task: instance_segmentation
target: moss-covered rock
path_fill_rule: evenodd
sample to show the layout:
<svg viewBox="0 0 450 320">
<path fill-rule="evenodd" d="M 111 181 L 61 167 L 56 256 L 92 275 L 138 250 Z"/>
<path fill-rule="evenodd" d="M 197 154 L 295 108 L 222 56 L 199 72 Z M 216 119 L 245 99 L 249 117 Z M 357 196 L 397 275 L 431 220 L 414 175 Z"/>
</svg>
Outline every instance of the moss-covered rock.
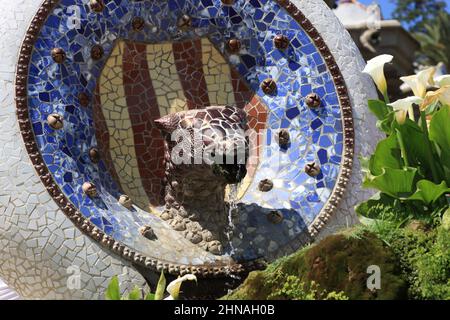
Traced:
<svg viewBox="0 0 450 320">
<path fill-rule="evenodd" d="M 329 236 L 317 244 L 304 249 L 290 256 L 280 259 L 269 266 L 266 270 L 251 273 L 243 284 L 224 299 L 302 299 L 315 296 L 318 300 L 336 297 L 341 298 L 345 296 L 351 299 L 406 299 L 406 283 L 400 276 L 401 272 L 395 256 L 389 248 L 373 234 L 367 232 L 363 232 L 357 235 L 353 234 L 341 234 Z M 367 282 L 369 275 L 366 268 L 374 264 L 381 269 L 381 289 L 372 291 L 367 288 Z"/>
</svg>

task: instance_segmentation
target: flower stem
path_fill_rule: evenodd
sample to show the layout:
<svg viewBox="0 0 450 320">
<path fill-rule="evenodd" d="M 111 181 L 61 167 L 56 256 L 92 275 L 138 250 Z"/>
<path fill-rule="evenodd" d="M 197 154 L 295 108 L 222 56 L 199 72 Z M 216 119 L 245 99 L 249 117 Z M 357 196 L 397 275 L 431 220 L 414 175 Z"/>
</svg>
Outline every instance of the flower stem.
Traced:
<svg viewBox="0 0 450 320">
<path fill-rule="evenodd" d="M 386 104 L 390 104 L 390 101 L 387 90 L 383 92 L 383 94 L 384 100 Z"/>
<path fill-rule="evenodd" d="M 428 128 L 426 120 L 426 115 L 424 111 L 421 111 L 420 115 L 421 125 L 423 131 L 425 136 L 425 147 L 427 150 L 426 154 L 427 160 L 427 161 L 430 165 L 431 172 L 432 174 L 433 180 L 436 184 L 441 182 L 439 176 L 438 169 L 435 162 L 433 148 L 430 141 L 429 137 Z M 441 169 L 441 172 L 443 172 L 443 169 Z"/>
<path fill-rule="evenodd" d="M 406 150 L 403 138 L 401 133 L 398 129 L 394 129 L 396 130 L 396 134 L 397 140 L 399 144 L 401 152 L 402 157 L 404 162 L 404 167 L 405 169 L 410 166 L 409 165 L 408 155 Z"/>
</svg>

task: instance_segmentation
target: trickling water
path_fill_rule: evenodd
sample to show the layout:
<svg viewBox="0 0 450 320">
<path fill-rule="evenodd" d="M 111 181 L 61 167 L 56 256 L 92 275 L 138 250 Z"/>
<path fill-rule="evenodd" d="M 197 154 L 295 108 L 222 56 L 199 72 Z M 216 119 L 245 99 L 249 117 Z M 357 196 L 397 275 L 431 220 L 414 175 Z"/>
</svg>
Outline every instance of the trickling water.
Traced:
<svg viewBox="0 0 450 320">
<path fill-rule="evenodd" d="M 229 256 L 233 256 L 235 252 L 235 248 L 232 242 L 233 234 L 235 227 L 233 220 L 233 212 L 237 210 L 237 202 L 238 188 L 238 184 L 232 184 L 234 185 L 229 185 L 228 201 L 228 226 L 226 234 L 228 239 L 228 242 L 230 247 L 230 251 Z"/>
<path fill-rule="evenodd" d="M 226 254 L 231 257 L 235 256 L 236 250 L 233 244 L 232 240 L 234 235 L 235 225 L 233 221 L 233 216 L 238 209 L 237 203 L 238 193 L 239 188 L 240 184 L 234 184 L 227 186 L 229 187 L 227 196 L 228 210 L 228 225 L 226 235 L 228 240 L 228 244 L 230 249 L 229 253 Z M 228 276 L 233 279 L 240 280 L 242 279 L 239 276 L 229 273 Z M 231 260 L 230 263 L 231 266 Z"/>
</svg>

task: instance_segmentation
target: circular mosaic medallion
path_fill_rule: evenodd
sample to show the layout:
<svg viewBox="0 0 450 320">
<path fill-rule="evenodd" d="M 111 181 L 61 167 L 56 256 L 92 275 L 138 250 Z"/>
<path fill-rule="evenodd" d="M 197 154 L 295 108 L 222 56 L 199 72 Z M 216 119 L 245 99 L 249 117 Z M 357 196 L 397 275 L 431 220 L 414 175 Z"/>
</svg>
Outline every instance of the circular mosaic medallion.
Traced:
<svg viewBox="0 0 450 320">
<path fill-rule="evenodd" d="M 122 1 L 46 0 L 33 21 L 22 47 L 17 73 L 16 90 L 19 123 L 30 157 L 49 192 L 72 221 L 97 241 L 123 257 L 143 266 L 176 274 L 189 272 L 217 276 L 255 267 L 260 259 L 268 261 L 293 251 L 311 241 L 337 207 L 351 171 L 353 154 L 353 125 L 350 102 L 340 70 L 320 35 L 302 13 L 288 0 L 239 0 L 233 1 L 209 0 Z M 245 111 L 248 126 L 258 138 L 252 149 L 246 177 L 237 187 L 227 191 L 235 200 L 230 207 L 222 250 L 213 250 L 201 240 L 180 231 L 163 217 L 168 202 L 164 139 L 155 120 L 175 114 L 201 109 L 212 110 L 211 106 L 230 106 Z"/>
</svg>

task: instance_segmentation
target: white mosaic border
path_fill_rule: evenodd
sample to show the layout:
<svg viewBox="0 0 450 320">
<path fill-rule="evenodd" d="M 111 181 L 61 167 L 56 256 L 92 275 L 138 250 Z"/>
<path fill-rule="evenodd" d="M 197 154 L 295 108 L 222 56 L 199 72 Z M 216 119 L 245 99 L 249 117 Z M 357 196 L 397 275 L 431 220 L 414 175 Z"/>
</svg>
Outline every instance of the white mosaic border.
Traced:
<svg viewBox="0 0 450 320">
<path fill-rule="evenodd" d="M 0 0 L 3 9 L 0 15 L 0 107 L 0 126 L 2 130 L 0 137 L 0 277 L 23 297 L 29 299 L 101 299 L 111 277 L 116 274 L 120 275 L 123 288 L 130 288 L 135 285 L 144 286 L 145 281 L 129 264 L 111 255 L 78 230 L 53 201 L 40 181 L 31 164 L 18 128 L 15 109 L 13 84 L 18 51 L 29 23 L 41 4 L 39 0 Z M 293 0 L 296 4 L 317 28 L 330 48 L 346 80 L 354 108 L 356 136 L 356 156 L 369 153 L 372 149 L 374 137 L 380 136 L 366 107 L 366 98 L 375 96 L 375 91 L 369 79 L 360 73 L 365 64 L 350 37 L 333 14 L 321 0 Z M 359 162 L 355 159 L 354 173 L 340 209 L 331 219 L 320 235 L 323 236 L 357 221 L 353 208 L 356 203 L 370 196 L 370 192 L 360 190 L 361 176 Z M 81 273 L 81 288 L 77 290 L 68 290 L 67 283 L 70 275 L 66 269 L 72 266 L 79 266 Z"/>
<path fill-rule="evenodd" d="M 137 285 L 144 288 L 146 281 L 129 264 L 103 250 L 100 246 L 88 237 L 82 234 L 57 206 L 44 187 L 32 166 L 24 146 L 17 122 L 13 88 L 18 54 L 23 38 L 31 20 L 42 2 L 34 0 L 0 0 L 2 10 L 0 14 L 0 106 L 0 127 L 2 131 L 0 138 L 0 277 L 22 297 L 28 299 L 102 299 L 112 275 L 118 275 L 123 289 L 129 289 Z M 81 289 L 68 290 L 67 283 L 69 279 L 68 267 L 79 267 L 81 274 Z"/>
</svg>

